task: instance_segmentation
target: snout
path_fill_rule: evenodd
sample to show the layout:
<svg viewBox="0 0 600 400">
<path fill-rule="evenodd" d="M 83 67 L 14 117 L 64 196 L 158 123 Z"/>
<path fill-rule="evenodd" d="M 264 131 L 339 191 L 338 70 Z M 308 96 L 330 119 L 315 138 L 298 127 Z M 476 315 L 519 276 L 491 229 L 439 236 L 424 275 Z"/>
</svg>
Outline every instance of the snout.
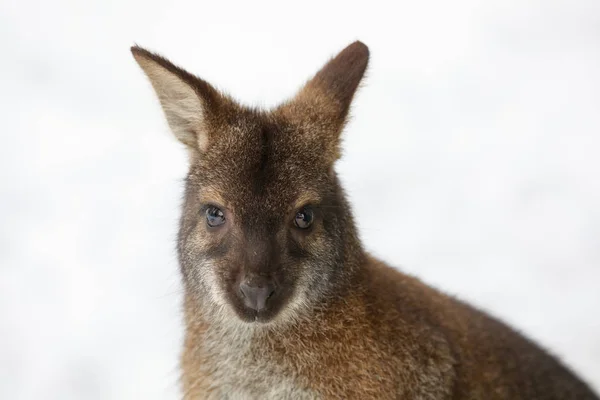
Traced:
<svg viewBox="0 0 600 400">
<path fill-rule="evenodd" d="M 228 294 L 231 304 L 238 315 L 243 321 L 251 323 L 266 323 L 272 321 L 288 303 L 294 292 L 294 286 L 278 275 L 251 275 L 246 273 L 230 287 Z"/>
<path fill-rule="evenodd" d="M 246 279 L 240 283 L 239 289 L 245 306 L 255 311 L 259 312 L 267 308 L 269 301 L 276 295 L 276 285 L 272 279 L 264 277 L 256 277 L 254 278 Z"/>
</svg>

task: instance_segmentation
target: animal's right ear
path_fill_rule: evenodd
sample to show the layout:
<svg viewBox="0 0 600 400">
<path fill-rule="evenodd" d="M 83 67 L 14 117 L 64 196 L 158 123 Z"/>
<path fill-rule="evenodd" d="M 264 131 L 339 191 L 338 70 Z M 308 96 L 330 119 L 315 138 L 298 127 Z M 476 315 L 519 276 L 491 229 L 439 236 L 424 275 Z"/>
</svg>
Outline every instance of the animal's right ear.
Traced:
<svg viewBox="0 0 600 400">
<path fill-rule="evenodd" d="M 205 81 L 176 66 L 166 59 L 140 47 L 135 46 L 130 49 L 134 57 L 149 79 L 159 99 L 171 130 L 179 140 L 193 150 L 201 152 L 207 149 L 209 139 L 208 122 L 211 113 L 215 112 L 221 100 L 222 95 Z"/>
</svg>

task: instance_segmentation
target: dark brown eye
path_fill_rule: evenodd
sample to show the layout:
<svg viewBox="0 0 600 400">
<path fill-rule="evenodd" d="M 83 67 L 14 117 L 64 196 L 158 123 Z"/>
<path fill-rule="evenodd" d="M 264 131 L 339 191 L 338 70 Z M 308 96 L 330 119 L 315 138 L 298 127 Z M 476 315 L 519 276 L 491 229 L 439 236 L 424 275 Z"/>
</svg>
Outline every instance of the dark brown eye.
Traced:
<svg viewBox="0 0 600 400">
<path fill-rule="evenodd" d="M 297 227 L 301 229 L 306 229 L 311 226 L 314 218 L 312 209 L 308 207 L 304 207 L 299 211 L 297 212 L 295 217 L 294 222 Z"/>
<path fill-rule="evenodd" d="M 208 226 L 212 227 L 216 227 L 222 225 L 225 221 L 224 213 L 218 208 L 214 206 L 208 206 L 206 209 L 206 217 Z"/>
</svg>

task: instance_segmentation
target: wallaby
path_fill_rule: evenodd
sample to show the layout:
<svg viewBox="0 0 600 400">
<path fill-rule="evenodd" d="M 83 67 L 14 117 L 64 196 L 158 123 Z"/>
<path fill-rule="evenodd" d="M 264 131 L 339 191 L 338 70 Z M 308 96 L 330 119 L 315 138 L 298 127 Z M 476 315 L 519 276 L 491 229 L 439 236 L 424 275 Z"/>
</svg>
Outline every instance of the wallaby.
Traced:
<svg viewBox="0 0 600 400">
<path fill-rule="evenodd" d="M 178 242 L 178 252 L 184 287 L 185 342 L 181 357 L 183 398 L 188 399 L 506 399 L 515 400 L 598 399 L 591 389 L 557 359 L 500 321 L 460 301 L 442 293 L 370 256 L 361 245 L 349 206 L 333 166 L 340 155 L 340 139 L 354 94 L 366 70 L 370 50 L 358 40 L 344 49 L 309 80 L 293 98 L 268 111 L 244 106 L 161 56 L 136 46 L 130 50 L 155 89 L 173 134 L 188 148 L 189 164 Z"/>
</svg>

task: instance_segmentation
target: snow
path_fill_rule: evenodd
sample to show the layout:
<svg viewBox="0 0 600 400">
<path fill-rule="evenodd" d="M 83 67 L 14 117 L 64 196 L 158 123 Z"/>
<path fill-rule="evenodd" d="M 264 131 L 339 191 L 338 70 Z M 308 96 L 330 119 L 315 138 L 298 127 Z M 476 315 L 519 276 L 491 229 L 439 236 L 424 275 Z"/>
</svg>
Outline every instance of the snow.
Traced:
<svg viewBox="0 0 600 400">
<path fill-rule="evenodd" d="M 0 2 L 1 105 L 0 160 L 0 399 L 177 399 L 177 360 L 182 335 L 180 305 L 181 289 L 174 244 L 187 155 L 170 133 L 149 85 L 128 51 L 133 42 L 157 51 L 247 103 L 268 106 L 288 97 L 335 52 L 357 38 L 370 45 L 372 57 L 368 78 L 354 105 L 354 117 L 344 136 L 345 157 L 337 167 L 350 195 L 363 239 L 371 252 L 436 286 L 489 310 L 548 347 L 600 391 L 600 178 L 600 42 L 600 4 L 596 1 L 443 1 L 270 3 L 109 1 L 92 2 L 11 0 Z"/>
</svg>

